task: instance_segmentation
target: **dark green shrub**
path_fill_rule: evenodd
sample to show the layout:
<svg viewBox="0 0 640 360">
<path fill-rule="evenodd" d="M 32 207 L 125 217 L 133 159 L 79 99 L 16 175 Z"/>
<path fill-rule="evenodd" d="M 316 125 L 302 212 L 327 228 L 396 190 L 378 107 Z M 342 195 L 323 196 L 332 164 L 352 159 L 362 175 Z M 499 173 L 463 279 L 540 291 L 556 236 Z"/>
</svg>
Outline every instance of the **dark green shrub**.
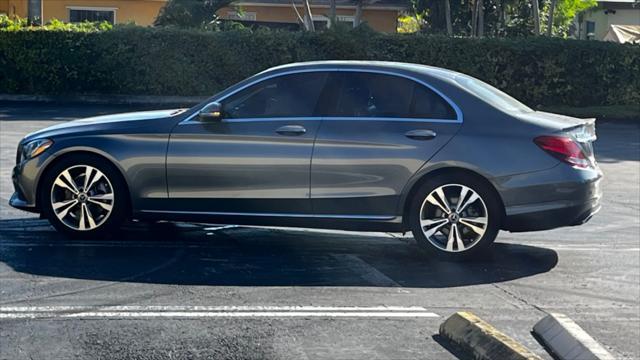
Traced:
<svg viewBox="0 0 640 360">
<path fill-rule="evenodd" d="M 352 59 L 400 61 L 434 65 L 463 72 L 488 82 L 531 105 L 567 105 L 572 106 L 630 104 L 640 103 L 640 46 L 584 41 L 541 38 L 513 39 L 475 39 L 420 35 L 383 35 L 364 29 L 353 31 L 329 31 L 320 33 L 266 31 L 233 31 L 211 32 L 139 27 L 117 27 L 110 31 L 96 32 L 42 31 L 0 32 L 0 93 L 27 94 L 138 94 L 161 95 L 210 95 L 248 76 L 275 65 L 299 61 L 330 59 Z"/>
</svg>

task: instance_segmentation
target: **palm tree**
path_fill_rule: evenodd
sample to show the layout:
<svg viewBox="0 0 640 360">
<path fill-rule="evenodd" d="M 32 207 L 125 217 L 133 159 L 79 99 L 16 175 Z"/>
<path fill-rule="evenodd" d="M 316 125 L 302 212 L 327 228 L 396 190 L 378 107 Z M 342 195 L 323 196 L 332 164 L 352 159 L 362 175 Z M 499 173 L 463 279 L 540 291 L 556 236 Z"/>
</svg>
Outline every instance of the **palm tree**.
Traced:
<svg viewBox="0 0 640 360">
<path fill-rule="evenodd" d="M 333 27 L 336 21 L 336 0 L 330 0 L 329 2 L 330 6 L 329 13 L 329 27 Z"/>
<path fill-rule="evenodd" d="M 360 25 L 362 21 L 362 14 L 365 0 L 357 0 L 355 13 L 353 25 L 354 28 Z"/>
<path fill-rule="evenodd" d="M 532 0 L 532 6 L 534 22 L 534 31 L 535 35 L 540 35 L 540 27 L 539 6 L 539 1 L 537 0 Z"/>
<path fill-rule="evenodd" d="M 309 0 L 303 0 L 303 5 L 305 13 L 304 17 L 300 14 L 295 3 L 295 0 L 291 0 L 292 7 L 295 12 L 299 22 L 301 23 L 306 31 L 315 32 L 315 27 L 313 21 Z"/>
<path fill-rule="evenodd" d="M 557 0 L 551 0 L 551 2 L 549 12 L 547 27 L 546 32 L 547 36 L 551 36 L 552 34 L 552 30 L 554 17 L 554 13 L 557 2 Z"/>
<path fill-rule="evenodd" d="M 445 13 L 446 27 L 448 36 L 452 36 L 453 32 L 452 27 L 451 15 L 450 0 L 445 0 L 444 3 L 445 9 Z"/>
</svg>

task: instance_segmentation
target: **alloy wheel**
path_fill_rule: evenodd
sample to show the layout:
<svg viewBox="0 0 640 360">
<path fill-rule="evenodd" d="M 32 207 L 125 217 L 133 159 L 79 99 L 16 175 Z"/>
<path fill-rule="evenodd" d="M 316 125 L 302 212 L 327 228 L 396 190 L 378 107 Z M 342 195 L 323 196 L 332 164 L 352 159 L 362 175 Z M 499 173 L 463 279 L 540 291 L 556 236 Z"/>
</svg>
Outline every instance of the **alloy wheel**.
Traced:
<svg viewBox="0 0 640 360">
<path fill-rule="evenodd" d="M 110 181 L 104 173 L 94 167 L 86 165 L 78 165 L 67 168 L 56 177 L 51 189 L 51 206 L 57 218 L 68 227 L 74 230 L 83 231 L 96 229 L 106 221 L 113 210 L 114 202 L 114 192 Z"/>
<path fill-rule="evenodd" d="M 447 184 L 438 187 L 428 194 L 423 202 L 420 211 L 420 226 L 423 233 L 429 242 L 441 250 L 449 252 L 460 252 L 469 250 L 479 242 L 487 229 L 489 220 L 487 208 L 484 201 L 479 194 L 467 186 L 458 184 Z"/>
</svg>

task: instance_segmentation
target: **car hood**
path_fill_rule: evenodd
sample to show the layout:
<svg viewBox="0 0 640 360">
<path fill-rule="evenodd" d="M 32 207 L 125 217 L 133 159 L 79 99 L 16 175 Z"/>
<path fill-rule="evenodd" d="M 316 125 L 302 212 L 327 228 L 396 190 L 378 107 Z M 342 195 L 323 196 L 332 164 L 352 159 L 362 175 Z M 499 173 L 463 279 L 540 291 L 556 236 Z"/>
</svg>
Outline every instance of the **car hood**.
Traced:
<svg viewBox="0 0 640 360">
<path fill-rule="evenodd" d="M 168 110 L 161 110 L 134 112 L 91 117 L 62 123 L 54 125 L 27 135 L 23 141 L 31 140 L 36 138 L 53 137 L 64 135 L 72 135 L 80 133 L 84 133 L 105 132 L 123 130 L 139 127 L 151 121 L 169 118 L 184 113 L 185 109 L 172 109 Z"/>
<path fill-rule="evenodd" d="M 538 126 L 544 127 L 554 131 L 558 131 L 592 122 L 596 119 L 584 119 L 568 116 L 557 114 L 538 111 L 518 114 L 516 116 L 520 119 Z"/>
</svg>

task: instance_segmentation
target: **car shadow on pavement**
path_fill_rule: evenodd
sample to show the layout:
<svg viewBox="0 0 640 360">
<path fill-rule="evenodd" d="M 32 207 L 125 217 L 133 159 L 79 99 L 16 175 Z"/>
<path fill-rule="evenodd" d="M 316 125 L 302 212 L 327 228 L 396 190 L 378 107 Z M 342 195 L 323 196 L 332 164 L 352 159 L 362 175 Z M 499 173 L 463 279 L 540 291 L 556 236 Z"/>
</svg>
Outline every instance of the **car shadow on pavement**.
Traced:
<svg viewBox="0 0 640 360">
<path fill-rule="evenodd" d="M 496 243 L 491 254 L 481 260 L 462 262 L 448 262 L 425 257 L 412 241 L 370 233 L 364 234 L 272 228 L 230 227 L 170 223 L 147 225 L 135 224 L 108 239 L 94 240 L 71 240 L 56 232 L 46 221 L 34 219 L 0 220 L 0 261 L 20 273 L 52 277 L 121 282 L 186 285 L 237 286 L 396 286 L 424 288 L 443 288 L 501 282 L 527 277 L 546 272 L 554 268 L 558 260 L 557 253 L 551 249 L 517 244 Z"/>
</svg>

